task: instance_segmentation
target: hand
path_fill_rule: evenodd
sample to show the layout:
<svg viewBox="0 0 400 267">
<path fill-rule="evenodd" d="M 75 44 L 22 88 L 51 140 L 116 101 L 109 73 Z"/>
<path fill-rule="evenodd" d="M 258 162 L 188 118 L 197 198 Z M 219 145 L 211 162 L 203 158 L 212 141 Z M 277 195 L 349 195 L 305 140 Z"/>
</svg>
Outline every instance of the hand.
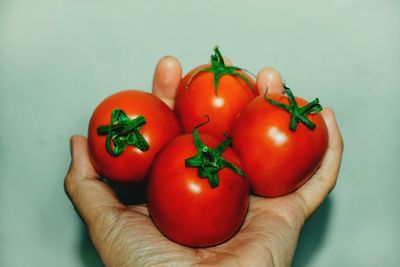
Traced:
<svg viewBox="0 0 400 267">
<path fill-rule="evenodd" d="M 139 266 L 287 266 L 291 264 L 300 231 L 305 220 L 315 211 L 335 185 L 339 170 L 343 147 L 343 142 L 332 109 L 326 108 L 321 113 L 328 127 L 329 137 L 328 149 L 320 167 L 311 179 L 296 191 L 286 196 L 275 198 L 263 198 L 251 195 L 249 211 L 241 230 L 232 238 L 226 242 L 215 247 L 197 249 L 185 247 L 170 241 L 161 234 L 152 222 L 145 204 L 129 206 L 123 205 L 109 186 L 100 180 L 89 158 L 86 138 L 74 135 L 71 139 L 72 162 L 64 182 L 65 190 L 73 204 L 87 226 L 91 238 L 105 265 L 110 267 Z M 181 78 L 181 65 L 174 57 L 165 57 L 160 60 L 156 68 L 153 83 L 153 93 L 173 108 L 176 90 Z M 270 92 L 283 92 L 281 78 L 278 72 L 270 68 L 264 68 L 257 76 L 257 87 L 261 94 L 268 87 Z"/>
</svg>

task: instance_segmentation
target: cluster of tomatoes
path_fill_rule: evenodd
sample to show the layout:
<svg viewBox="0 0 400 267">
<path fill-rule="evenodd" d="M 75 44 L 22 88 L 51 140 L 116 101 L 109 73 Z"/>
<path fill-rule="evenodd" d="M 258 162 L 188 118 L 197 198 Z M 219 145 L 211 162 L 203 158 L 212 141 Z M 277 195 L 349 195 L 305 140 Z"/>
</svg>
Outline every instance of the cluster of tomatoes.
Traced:
<svg viewBox="0 0 400 267">
<path fill-rule="evenodd" d="M 133 90 L 119 92 L 108 97 L 95 109 L 89 124 L 88 141 L 92 161 L 99 175 L 111 181 L 146 184 L 148 208 L 153 221 L 160 231 L 171 240 L 187 246 L 202 247 L 215 245 L 225 241 L 237 232 L 245 218 L 249 203 L 249 191 L 259 196 L 274 197 L 290 193 L 307 181 L 319 166 L 327 147 L 327 130 L 323 118 L 318 112 L 322 109 L 317 99 L 309 103 L 301 98 L 294 97 L 290 89 L 284 85 L 285 94 L 272 94 L 258 95 L 253 77 L 239 67 L 225 65 L 219 50 L 215 48 L 210 64 L 200 66 L 191 71 L 182 79 L 176 95 L 174 111 L 152 94 Z"/>
</svg>

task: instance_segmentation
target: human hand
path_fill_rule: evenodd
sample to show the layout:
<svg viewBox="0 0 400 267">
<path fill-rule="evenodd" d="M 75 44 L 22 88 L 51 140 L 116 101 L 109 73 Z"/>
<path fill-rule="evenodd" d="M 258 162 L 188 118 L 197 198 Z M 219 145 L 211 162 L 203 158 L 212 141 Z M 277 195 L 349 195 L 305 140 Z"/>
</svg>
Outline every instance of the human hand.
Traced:
<svg viewBox="0 0 400 267">
<path fill-rule="evenodd" d="M 286 196 L 275 198 L 250 197 L 249 211 L 240 231 L 228 241 L 215 247 L 203 248 L 188 248 L 175 243 L 164 237 L 153 224 L 145 204 L 127 206 L 121 203 L 111 188 L 102 181 L 90 161 L 86 138 L 79 136 L 71 137 L 71 166 L 64 180 L 65 190 L 76 209 L 86 224 L 91 238 L 105 265 L 110 267 L 139 266 L 289 266 L 292 260 L 300 231 L 305 220 L 315 211 L 335 185 L 340 165 L 343 147 L 343 142 L 332 109 L 326 108 L 321 113 L 328 127 L 329 139 L 328 149 L 320 167 L 311 179 L 296 191 Z M 181 65 L 175 58 L 165 57 L 160 60 L 156 68 L 153 83 L 153 93 L 173 108 L 175 94 L 182 75 Z M 264 68 L 257 76 L 257 87 L 261 94 L 268 87 L 270 92 L 283 92 L 282 81 L 278 72 L 270 68 Z"/>
</svg>

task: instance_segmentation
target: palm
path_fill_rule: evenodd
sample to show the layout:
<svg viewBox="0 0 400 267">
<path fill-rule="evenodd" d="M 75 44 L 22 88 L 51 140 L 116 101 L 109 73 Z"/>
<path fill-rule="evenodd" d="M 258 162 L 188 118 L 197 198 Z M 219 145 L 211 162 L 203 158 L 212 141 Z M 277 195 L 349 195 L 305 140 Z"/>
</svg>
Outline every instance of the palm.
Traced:
<svg viewBox="0 0 400 267">
<path fill-rule="evenodd" d="M 297 239 L 297 235 L 303 222 L 304 214 L 299 213 L 299 207 L 294 206 L 293 196 L 269 199 L 251 196 L 249 211 L 241 230 L 230 240 L 216 247 L 195 249 L 184 247 L 169 240 L 160 233 L 152 222 L 145 204 L 126 207 L 121 213 L 121 209 L 108 236 L 115 237 L 104 241 L 110 244 L 117 244 L 122 247 L 131 248 L 133 254 L 142 255 L 134 260 L 145 264 L 153 261 L 164 266 L 170 264 L 176 266 L 176 262 L 188 266 L 196 263 L 221 265 L 225 262 L 228 267 L 236 264 L 240 266 L 268 266 L 275 262 L 281 262 L 290 263 L 291 257 L 276 259 L 279 255 L 276 251 L 287 250 L 288 254 L 293 254 Z M 128 234 L 120 234 L 121 229 Z"/>
</svg>

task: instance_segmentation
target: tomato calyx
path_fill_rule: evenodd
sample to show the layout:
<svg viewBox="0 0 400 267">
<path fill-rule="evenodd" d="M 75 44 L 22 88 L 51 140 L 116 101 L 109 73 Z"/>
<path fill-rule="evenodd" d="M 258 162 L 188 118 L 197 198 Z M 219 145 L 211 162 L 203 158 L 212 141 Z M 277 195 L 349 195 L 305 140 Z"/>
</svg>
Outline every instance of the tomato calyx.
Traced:
<svg viewBox="0 0 400 267">
<path fill-rule="evenodd" d="M 100 126 L 97 129 L 97 135 L 106 135 L 106 148 L 109 153 L 114 157 L 121 155 L 127 146 L 130 145 L 137 147 L 140 151 L 145 151 L 149 149 L 149 145 L 142 135 L 141 136 L 140 130 L 146 122 L 146 118 L 141 115 L 132 120 L 127 116 L 123 110 L 117 109 L 113 109 L 111 115 L 111 121 L 110 125 Z M 113 148 L 111 145 L 112 142 Z"/>
<path fill-rule="evenodd" d="M 297 103 L 293 94 L 290 88 L 283 84 L 284 90 L 288 97 L 289 101 L 289 106 L 276 101 L 268 97 L 267 96 L 267 91 L 264 96 L 265 100 L 271 104 L 278 107 L 283 109 L 291 114 L 291 117 L 289 126 L 290 130 L 295 131 L 299 122 L 301 122 L 306 125 L 309 129 L 314 130 L 317 126 L 306 116 L 309 114 L 314 114 L 319 112 L 322 110 L 322 106 L 319 103 L 319 99 L 317 98 L 311 102 L 304 106 L 300 108 Z"/>
<path fill-rule="evenodd" d="M 218 88 L 219 82 L 222 76 L 226 75 L 230 75 L 239 78 L 245 82 L 252 92 L 254 92 L 254 89 L 248 78 L 244 75 L 236 71 L 243 71 L 249 74 L 254 77 L 256 76 L 249 71 L 239 67 L 233 66 L 226 66 L 222 55 L 219 50 L 218 45 L 214 49 L 214 54 L 211 55 L 211 67 L 206 67 L 199 70 L 194 73 L 190 78 L 186 86 L 187 89 L 194 78 L 199 74 L 203 72 L 210 72 L 214 74 L 214 85 L 213 83 L 215 95 L 218 95 Z"/>
<path fill-rule="evenodd" d="M 222 157 L 222 153 L 227 149 L 232 142 L 232 138 L 228 138 L 216 147 L 214 148 L 210 148 L 203 143 L 199 137 L 198 128 L 209 121 L 201 124 L 194 129 L 193 133 L 194 141 L 198 154 L 191 158 L 185 159 L 185 167 L 191 167 L 198 168 L 198 176 L 201 178 L 207 178 L 212 189 L 219 185 L 218 172 L 225 167 L 226 167 L 242 177 L 245 176 L 244 172 L 239 168 Z"/>
</svg>

